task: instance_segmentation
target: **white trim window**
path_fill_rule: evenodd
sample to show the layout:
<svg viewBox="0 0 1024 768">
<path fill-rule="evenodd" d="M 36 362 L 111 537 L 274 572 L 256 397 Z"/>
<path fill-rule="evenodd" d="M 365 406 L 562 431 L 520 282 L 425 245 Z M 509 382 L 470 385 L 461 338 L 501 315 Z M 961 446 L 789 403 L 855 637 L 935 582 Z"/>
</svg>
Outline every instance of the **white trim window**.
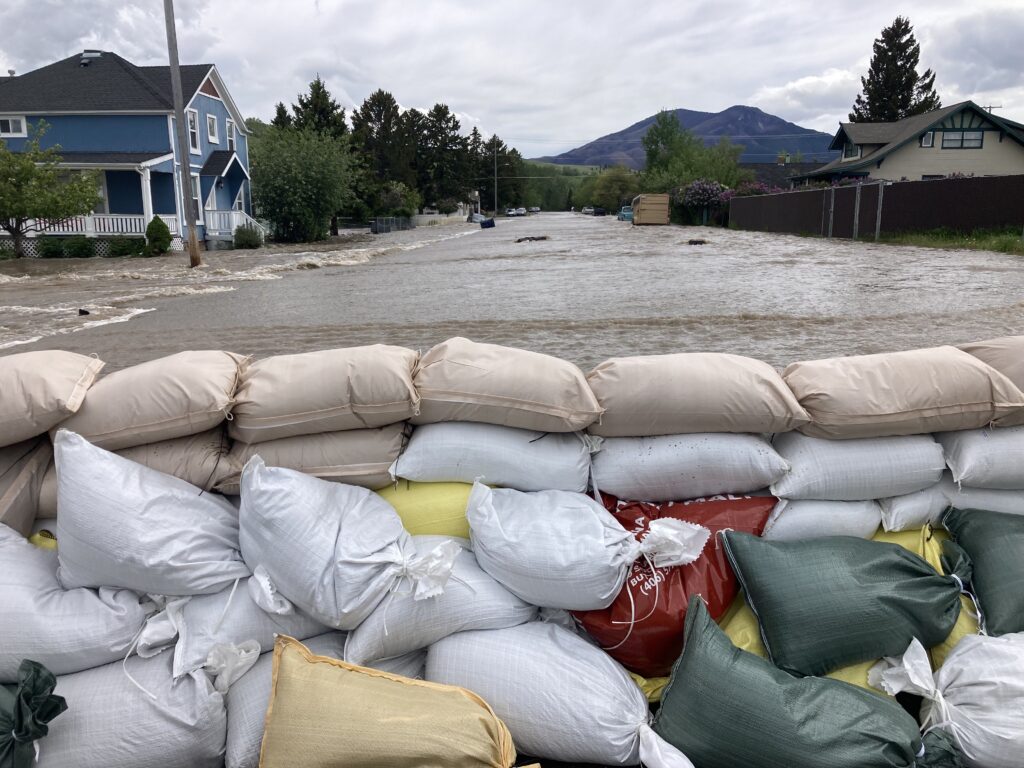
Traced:
<svg viewBox="0 0 1024 768">
<path fill-rule="evenodd" d="M 235 125 L 234 121 L 230 119 L 226 119 L 226 141 L 228 150 L 233 151 L 236 149 L 236 140 Z"/>
<path fill-rule="evenodd" d="M 239 187 L 239 189 L 233 204 L 233 209 L 237 211 L 244 211 L 244 199 L 245 181 L 243 180 Z"/>
<path fill-rule="evenodd" d="M 203 215 L 203 211 L 200 176 L 198 173 L 192 173 L 190 177 L 191 179 L 192 194 L 195 204 L 198 209 L 198 217 L 195 223 L 200 225 L 204 223 Z M 190 206 L 194 203 L 190 202 Z"/>
<path fill-rule="evenodd" d="M 842 159 L 844 161 L 856 159 L 861 156 L 861 146 L 856 144 L 848 140 L 844 145 Z"/>
<path fill-rule="evenodd" d="M 0 117 L 0 138 L 20 138 L 27 137 L 27 125 L 24 116 L 4 115 Z"/>
<path fill-rule="evenodd" d="M 186 111 L 186 117 L 189 141 L 190 153 L 195 154 L 201 154 L 198 111 L 190 109 Z"/>
<path fill-rule="evenodd" d="M 207 114 L 206 117 L 208 141 L 213 144 L 219 144 L 219 130 L 217 116 L 212 114 Z"/>
<path fill-rule="evenodd" d="M 928 131 L 921 136 L 920 143 L 921 148 L 930 148 L 934 146 L 934 131 Z"/>
</svg>

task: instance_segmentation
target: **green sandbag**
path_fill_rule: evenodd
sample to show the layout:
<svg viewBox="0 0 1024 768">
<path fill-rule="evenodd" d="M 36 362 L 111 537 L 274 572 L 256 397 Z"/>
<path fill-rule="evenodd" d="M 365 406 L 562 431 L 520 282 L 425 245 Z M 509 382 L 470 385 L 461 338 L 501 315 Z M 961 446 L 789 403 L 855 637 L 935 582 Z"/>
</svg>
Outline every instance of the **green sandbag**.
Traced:
<svg viewBox="0 0 1024 768">
<path fill-rule="evenodd" d="M 52 695 L 57 678 L 42 665 L 35 661 L 23 660 L 18 669 L 18 684 L 0 686 L 0 768 L 29 768 L 35 764 L 36 753 L 33 743 L 48 734 L 48 723 L 68 708 L 63 697 Z"/>
<path fill-rule="evenodd" d="M 949 762 L 948 744 L 939 736 L 943 749 L 923 749 L 917 722 L 894 701 L 841 681 L 815 677 L 796 678 L 773 666 L 770 662 L 735 647 L 711 618 L 698 595 L 689 601 L 685 623 L 683 653 L 675 664 L 652 727 L 657 734 L 684 753 L 699 768 L 893 768 L 959 768 L 960 762 Z"/>
<path fill-rule="evenodd" d="M 942 523 L 957 543 L 967 552 L 973 563 L 972 587 L 980 607 L 985 631 L 994 636 L 1011 633 L 1024 632 L 1024 515 L 1001 513 L 990 511 L 949 509 L 943 517 Z"/>
<path fill-rule="evenodd" d="M 851 664 L 902 654 L 915 636 L 928 648 L 945 641 L 959 616 L 961 586 L 970 578 L 970 560 L 954 544 L 942 562 L 951 576 L 940 575 L 927 561 L 899 545 L 840 536 L 798 541 L 771 541 L 735 531 L 724 534 L 727 555 L 744 589 L 747 601 L 757 618 L 769 658 L 780 668 L 798 675 L 822 675 Z"/>
</svg>

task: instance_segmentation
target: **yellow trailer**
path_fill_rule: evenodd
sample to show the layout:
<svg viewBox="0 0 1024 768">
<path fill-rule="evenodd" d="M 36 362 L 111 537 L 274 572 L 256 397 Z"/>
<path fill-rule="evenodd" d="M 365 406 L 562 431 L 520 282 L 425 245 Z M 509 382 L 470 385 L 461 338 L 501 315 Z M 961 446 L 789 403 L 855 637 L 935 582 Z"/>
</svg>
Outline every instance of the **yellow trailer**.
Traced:
<svg viewBox="0 0 1024 768">
<path fill-rule="evenodd" d="M 632 200 L 633 216 L 632 221 L 634 225 L 669 225 L 670 211 L 669 194 L 640 194 Z"/>
</svg>

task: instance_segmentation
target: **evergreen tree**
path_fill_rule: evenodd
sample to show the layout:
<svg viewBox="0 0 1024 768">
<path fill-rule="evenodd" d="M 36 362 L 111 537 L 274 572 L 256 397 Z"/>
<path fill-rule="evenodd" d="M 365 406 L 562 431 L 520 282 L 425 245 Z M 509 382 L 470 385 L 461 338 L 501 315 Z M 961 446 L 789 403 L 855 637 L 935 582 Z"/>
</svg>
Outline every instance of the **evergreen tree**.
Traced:
<svg viewBox="0 0 1024 768">
<path fill-rule="evenodd" d="M 472 188 L 464 184 L 462 166 L 466 163 L 467 150 L 466 141 L 459 133 L 461 127 L 459 122 L 446 105 L 436 104 L 426 115 L 418 169 L 420 178 L 419 188 L 427 203 L 439 205 L 446 200 L 457 200 Z"/>
<path fill-rule="evenodd" d="M 402 181 L 392 173 L 401 163 L 396 150 L 401 129 L 401 111 L 393 95 L 380 89 L 366 98 L 360 107 L 352 112 L 352 131 L 355 147 L 363 156 L 367 168 L 381 182 L 389 180 Z"/>
<path fill-rule="evenodd" d="M 309 93 L 298 95 L 298 103 L 292 106 L 294 116 L 293 125 L 299 129 L 310 129 L 322 134 L 337 138 L 345 135 L 348 130 L 345 111 L 332 97 L 321 78 L 318 74 L 309 86 Z"/>
<path fill-rule="evenodd" d="M 283 102 L 278 102 L 275 108 L 275 115 L 271 122 L 272 126 L 283 129 L 292 127 L 292 118 Z"/>
<path fill-rule="evenodd" d="M 942 106 L 934 87 L 935 75 L 930 68 L 921 75 L 917 73 L 921 48 L 913 34 L 913 29 L 908 19 L 898 16 L 890 26 L 882 30 L 881 36 L 874 41 L 872 58 L 867 76 L 861 78 L 863 92 L 857 96 L 849 117 L 851 122 L 883 122 L 894 121 L 933 110 Z"/>
</svg>

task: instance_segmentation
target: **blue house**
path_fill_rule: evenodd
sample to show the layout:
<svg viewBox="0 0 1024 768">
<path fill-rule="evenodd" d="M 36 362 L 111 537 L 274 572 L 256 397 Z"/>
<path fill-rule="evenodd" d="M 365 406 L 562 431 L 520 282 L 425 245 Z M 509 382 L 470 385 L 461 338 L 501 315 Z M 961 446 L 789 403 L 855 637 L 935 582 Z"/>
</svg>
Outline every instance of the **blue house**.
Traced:
<svg viewBox="0 0 1024 768">
<path fill-rule="evenodd" d="M 141 236 L 154 215 L 166 220 L 178 248 L 189 222 L 182 208 L 175 169 L 187 162 L 192 194 L 199 202 L 199 218 L 194 222 L 200 242 L 230 240 L 237 225 L 262 229 L 252 218 L 247 132 L 244 121 L 216 67 L 211 64 L 181 66 L 189 151 L 188 158 L 179 157 L 169 66 L 138 66 L 110 51 L 88 50 L 25 74 L 0 79 L 0 137 L 12 151 L 21 151 L 37 123 L 44 120 L 48 127 L 41 142 L 44 147 L 59 145 L 63 164 L 69 171 L 86 169 L 100 172 L 102 204 L 91 215 L 57 223 L 46 232 L 61 235 L 80 234 L 93 237 Z"/>
</svg>

